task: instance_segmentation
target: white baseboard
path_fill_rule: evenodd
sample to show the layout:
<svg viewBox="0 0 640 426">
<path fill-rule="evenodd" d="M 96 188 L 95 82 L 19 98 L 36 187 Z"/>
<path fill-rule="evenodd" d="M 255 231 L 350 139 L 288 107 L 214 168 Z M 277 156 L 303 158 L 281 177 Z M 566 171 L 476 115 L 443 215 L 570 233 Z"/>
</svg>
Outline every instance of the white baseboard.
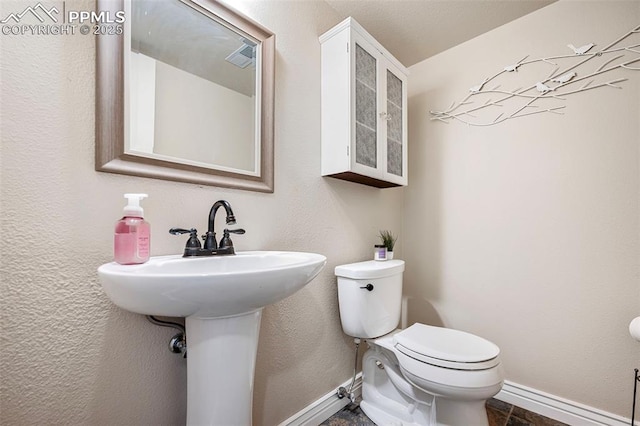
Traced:
<svg viewBox="0 0 640 426">
<path fill-rule="evenodd" d="M 629 426 L 631 422 L 630 418 L 626 418 L 531 388 L 511 382 L 505 381 L 503 388 L 494 398 L 533 412 L 565 423 L 574 426 Z M 338 399 L 336 389 L 320 398 L 283 422 L 278 426 L 317 426 L 340 410 L 350 402 L 348 398 Z M 357 398 L 361 396 L 362 376 L 360 372 L 355 381 L 354 392 Z M 341 385 L 346 388 L 350 385 L 351 379 Z M 640 422 L 636 421 L 635 425 L 640 426 Z"/>
<path fill-rule="evenodd" d="M 350 400 L 346 397 L 340 399 L 337 395 L 337 389 L 325 395 L 314 402 L 289 418 L 278 426 L 317 426 L 349 404 Z M 357 374 L 353 392 L 358 399 L 361 395 L 362 373 Z M 347 388 L 352 383 L 350 379 L 340 386 Z"/>
<path fill-rule="evenodd" d="M 632 423 L 630 419 L 610 413 L 531 388 L 511 382 L 505 381 L 503 388 L 494 398 L 505 402 L 562 422 L 572 425 L 579 426 L 628 426 Z M 637 420 L 634 425 L 640 425 Z"/>
</svg>

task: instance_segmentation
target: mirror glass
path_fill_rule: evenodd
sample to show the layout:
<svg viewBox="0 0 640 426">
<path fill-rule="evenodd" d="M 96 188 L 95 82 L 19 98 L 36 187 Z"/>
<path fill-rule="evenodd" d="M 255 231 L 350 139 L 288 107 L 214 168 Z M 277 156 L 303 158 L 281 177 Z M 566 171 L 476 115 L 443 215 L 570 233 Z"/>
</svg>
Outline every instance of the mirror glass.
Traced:
<svg viewBox="0 0 640 426">
<path fill-rule="evenodd" d="M 256 92 L 256 58 L 257 42 L 226 27 L 193 8 L 178 1 L 137 0 L 131 3 L 131 26 L 130 49 L 125 60 L 125 73 L 131 78 L 128 85 L 129 113 L 125 115 L 129 120 L 125 152 L 207 167 L 230 170 L 253 175 L 259 173 L 259 142 L 256 137 L 256 109 L 260 99 Z"/>
<path fill-rule="evenodd" d="M 112 47 L 98 36 L 97 75 L 98 105 L 96 165 L 97 170 L 269 192 L 273 192 L 273 92 L 274 34 L 213 0 L 136 0 L 120 2 L 128 18 L 120 44 Z M 109 104 L 100 110 L 104 101 L 115 103 L 116 110 L 122 106 L 122 135 L 108 135 L 103 120 L 109 118 Z M 110 78 L 115 86 L 122 85 L 122 99 L 116 99 L 101 90 Z M 106 63 L 119 63 L 123 74 L 116 78 L 105 74 Z M 108 151 L 108 158 L 99 156 Z M 108 51 L 113 57 L 105 57 Z"/>
</svg>

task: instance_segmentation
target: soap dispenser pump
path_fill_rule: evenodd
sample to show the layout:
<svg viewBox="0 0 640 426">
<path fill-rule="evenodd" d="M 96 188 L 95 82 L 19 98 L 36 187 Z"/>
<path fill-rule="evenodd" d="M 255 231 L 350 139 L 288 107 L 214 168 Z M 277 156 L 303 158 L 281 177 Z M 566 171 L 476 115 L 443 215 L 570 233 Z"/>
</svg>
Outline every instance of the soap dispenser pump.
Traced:
<svg viewBox="0 0 640 426">
<path fill-rule="evenodd" d="M 146 194 L 134 194 L 130 193 L 123 196 L 129 200 L 123 211 L 123 217 L 116 224 L 114 238 L 114 258 L 117 263 L 125 265 L 144 263 L 149 260 L 150 254 L 150 224 L 144 220 L 143 210 L 139 201 L 149 196 Z"/>
</svg>

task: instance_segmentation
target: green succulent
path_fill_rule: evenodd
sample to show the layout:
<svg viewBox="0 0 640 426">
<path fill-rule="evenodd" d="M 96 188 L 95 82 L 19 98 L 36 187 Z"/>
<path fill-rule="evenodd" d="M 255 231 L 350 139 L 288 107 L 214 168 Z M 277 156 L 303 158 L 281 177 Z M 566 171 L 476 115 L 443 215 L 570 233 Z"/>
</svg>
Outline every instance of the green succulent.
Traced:
<svg viewBox="0 0 640 426">
<path fill-rule="evenodd" d="M 393 251 L 397 238 L 391 231 L 386 230 L 382 230 L 379 232 L 379 236 L 383 244 L 387 249 L 389 251 Z"/>
</svg>

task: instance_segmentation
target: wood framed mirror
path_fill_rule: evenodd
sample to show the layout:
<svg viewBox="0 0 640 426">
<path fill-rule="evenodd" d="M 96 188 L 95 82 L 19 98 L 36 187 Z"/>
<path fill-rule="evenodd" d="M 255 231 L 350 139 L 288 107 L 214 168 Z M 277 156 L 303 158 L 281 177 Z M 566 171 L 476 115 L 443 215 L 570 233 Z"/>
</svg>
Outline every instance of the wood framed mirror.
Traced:
<svg viewBox="0 0 640 426">
<path fill-rule="evenodd" d="M 273 168 L 275 35 L 250 19 L 214 0 L 98 0 L 97 10 L 112 13 L 123 11 L 126 18 L 121 34 L 102 34 L 96 37 L 96 139 L 95 167 L 98 171 L 262 192 L 273 192 L 274 173 Z"/>
</svg>

